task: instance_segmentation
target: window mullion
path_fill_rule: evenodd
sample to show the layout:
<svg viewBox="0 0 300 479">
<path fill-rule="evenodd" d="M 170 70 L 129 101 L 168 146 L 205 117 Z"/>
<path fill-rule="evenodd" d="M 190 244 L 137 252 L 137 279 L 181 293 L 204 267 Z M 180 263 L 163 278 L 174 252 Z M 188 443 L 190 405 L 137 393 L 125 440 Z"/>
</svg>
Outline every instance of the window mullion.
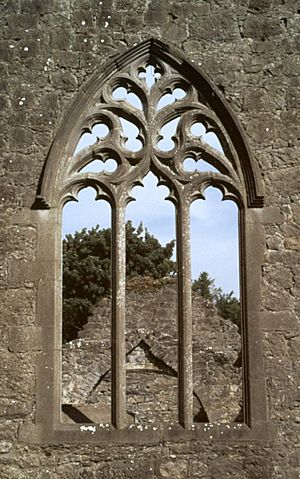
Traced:
<svg viewBox="0 0 300 479">
<path fill-rule="evenodd" d="M 126 393 L 125 348 L 125 288 L 126 266 L 126 236 L 125 213 L 125 207 L 124 203 L 120 201 L 120 203 L 113 206 L 112 211 L 112 313 L 112 359 L 112 423 L 115 428 L 121 429 L 125 426 L 126 406 Z"/>
<path fill-rule="evenodd" d="M 179 409 L 179 423 L 186 429 L 190 429 L 193 421 L 193 379 L 192 356 L 192 303 L 191 280 L 191 265 L 190 242 L 190 207 L 189 202 L 185 199 L 179 202 L 176 216 L 178 277 L 178 363 Z"/>
</svg>

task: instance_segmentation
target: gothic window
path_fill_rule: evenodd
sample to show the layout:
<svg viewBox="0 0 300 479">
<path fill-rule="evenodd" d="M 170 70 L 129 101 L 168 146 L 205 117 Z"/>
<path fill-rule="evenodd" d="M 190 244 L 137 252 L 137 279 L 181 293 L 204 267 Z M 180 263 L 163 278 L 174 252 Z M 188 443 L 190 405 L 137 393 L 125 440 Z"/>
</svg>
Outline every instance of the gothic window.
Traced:
<svg viewBox="0 0 300 479">
<path fill-rule="evenodd" d="M 46 337 L 38 366 L 36 423 L 31 432 L 37 441 L 74 442 L 85 440 L 104 441 L 123 440 L 140 441 L 139 431 L 126 427 L 125 323 L 126 319 L 125 260 L 125 210 L 132 197 L 132 188 L 141 183 L 147 174 L 152 173 L 169 191 L 168 199 L 174 204 L 176 213 L 177 277 L 178 307 L 177 311 L 178 369 L 177 374 L 178 422 L 159 431 L 143 431 L 144 440 L 174 439 L 191 436 L 207 438 L 207 424 L 193 421 L 193 341 L 190 238 L 190 208 L 195 199 L 205 198 L 205 191 L 209 186 L 220 190 L 224 198 L 235 202 L 239 211 L 242 320 L 243 416 L 236 425 L 219 424 L 209 428 L 209 436 L 215 438 L 254 437 L 266 420 L 265 398 L 260 337 L 257 320 L 259 303 L 260 263 L 260 235 L 259 212 L 263 202 L 259 173 L 251 156 L 243 132 L 228 105 L 204 73 L 160 42 L 152 40 L 140 44 L 119 57 L 93 75 L 80 92 L 57 135 L 49 153 L 34 207 L 39 221 L 39 258 L 41 275 L 38 294 L 39 323 Z M 61 212 L 65 203 L 76 199 L 80 190 L 91 186 L 96 192 L 96 198 L 105 200 L 110 204 L 112 216 L 112 254 L 111 401 L 112 426 L 106 430 L 97 425 L 62 425 L 60 417 L 61 386 L 60 382 L 61 360 L 61 242 L 60 238 Z M 94 143 L 88 147 L 82 147 L 83 135 L 93 135 Z M 203 164 L 204 168 L 192 169 L 188 166 L 191 162 Z M 217 141 L 214 148 L 207 139 L 209 135 L 214 135 Z M 149 347 L 142 341 L 140 347 L 147 357 Z M 114 166 L 105 170 L 105 165 L 110 163 Z"/>
</svg>

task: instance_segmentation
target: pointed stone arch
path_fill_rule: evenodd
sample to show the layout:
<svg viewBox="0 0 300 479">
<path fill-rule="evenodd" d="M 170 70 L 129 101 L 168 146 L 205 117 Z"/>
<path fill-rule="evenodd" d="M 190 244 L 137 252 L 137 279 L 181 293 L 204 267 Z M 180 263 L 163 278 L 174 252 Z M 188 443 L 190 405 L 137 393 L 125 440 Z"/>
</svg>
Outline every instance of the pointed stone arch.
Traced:
<svg viewBox="0 0 300 479">
<path fill-rule="evenodd" d="M 64 116 L 49 150 L 40 179 L 33 209 L 47 209 L 57 204 L 60 188 L 60 173 L 74 152 L 74 146 L 80 135 L 89 111 L 92 109 L 99 96 L 104 85 L 115 74 L 127 68 L 134 62 L 138 61 L 151 63 L 161 60 L 168 64 L 200 92 L 208 106 L 217 116 L 224 127 L 237 153 L 237 159 L 243 176 L 248 207 L 262 207 L 264 202 L 263 187 L 259 168 L 250 151 L 244 131 L 235 114 L 224 97 L 202 69 L 186 59 L 181 52 L 155 39 L 149 39 L 133 47 L 109 61 L 105 65 L 98 68 L 82 86 L 76 96 L 71 106 Z"/>
</svg>

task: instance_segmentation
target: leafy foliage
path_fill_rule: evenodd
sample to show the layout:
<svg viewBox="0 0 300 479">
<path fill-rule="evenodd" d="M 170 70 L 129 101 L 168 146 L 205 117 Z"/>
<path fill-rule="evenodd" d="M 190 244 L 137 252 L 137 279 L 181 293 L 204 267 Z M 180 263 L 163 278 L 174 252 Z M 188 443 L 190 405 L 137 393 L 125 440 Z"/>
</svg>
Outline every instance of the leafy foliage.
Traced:
<svg viewBox="0 0 300 479">
<path fill-rule="evenodd" d="M 198 279 L 194 280 L 193 284 L 192 285 L 192 289 L 197 292 L 204 298 L 210 301 L 215 302 L 219 294 L 221 294 L 221 288 L 216 288 L 215 285 L 214 279 L 210 278 L 208 273 L 206 271 L 202 271 L 199 276 Z"/>
<path fill-rule="evenodd" d="M 148 231 L 141 223 L 137 229 L 132 226 L 132 222 L 128 220 L 126 227 L 126 271 L 127 279 L 136 276 L 150 276 L 156 279 L 165 277 L 175 272 L 175 264 L 171 259 L 173 252 L 175 241 L 168 242 L 165 247 L 161 246 L 160 242 L 152 235 Z"/>
<path fill-rule="evenodd" d="M 66 342 L 75 338 L 78 332 L 86 322 L 88 316 L 92 313 L 93 305 L 97 303 L 101 297 L 110 294 L 111 282 L 111 228 L 101 229 L 97 226 L 91 230 L 83 229 L 73 235 L 69 234 L 63 242 L 63 337 Z M 136 229 L 129 220 L 126 225 L 126 274 L 128 279 L 137 276 L 150 276 L 157 279 L 170 275 L 175 272 L 175 263 L 171 260 L 175 242 L 173 241 L 164 246 L 140 224 Z"/>
<path fill-rule="evenodd" d="M 240 302 L 233 294 L 233 290 L 229 293 L 224 293 L 221 288 L 216 288 L 214 279 L 210 278 L 209 274 L 205 271 L 200 273 L 199 277 L 195 280 L 192 285 L 192 289 L 200 294 L 204 298 L 214 303 L 217 309 L 219 314 L 225 319 L 229 319 L 240 328 L 241 321 L 240 318 Z"/>
<path fill-rule="evenodd" d="M 238 326 L 240 332 L 241 321 L 241 317 L 240 302 L 237 298 L 233 296 L 233 290 L 227 294 L 222 292 L 218 297 L 216 302 L 216 306 L 221 317 L 228 319 Z"/>
</svg>

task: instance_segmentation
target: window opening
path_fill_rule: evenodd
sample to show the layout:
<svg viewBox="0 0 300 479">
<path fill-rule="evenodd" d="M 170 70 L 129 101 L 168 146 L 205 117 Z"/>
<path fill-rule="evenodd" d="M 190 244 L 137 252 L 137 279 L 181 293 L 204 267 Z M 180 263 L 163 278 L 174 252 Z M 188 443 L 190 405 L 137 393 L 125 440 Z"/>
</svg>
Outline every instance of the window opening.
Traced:
<svg viewBox="0 0 300 479">
<path fill-rule="evenodd" d="M 119 101 L 125 101 L 135 108 L 142 110 L 143 110 L 143 106 L 140 98 L 136 94 L 132 92 L 128 92 L 128 90 L 124 87 L 118 87 L 113 91 L 112 98 Z"/>
<path fill-rule="evenodd" d="M 118 165 L 116 161 L 112 158 L 109 158 L 104 161 L 101 159 L 94 160 L 80 170 L 83 173 L 89 172 L 93 173 L 100 172 L 98 173 L 104 172 L 111 173 L 115 171 L 117 169 Z"/>
<path fill-rule="evenodd" d="M 163 125 L 160 130 L 157 145 L 158 149 L 165 152 L 169 152 L 173 150 L 175 146 L 175 135 L 177 127 L 179 122 L 179 118 L 176 118 L 172 120 Z"/>
<path fill-rule="evenodd" d="M 127 150 L 133 152 L 137 152 L 141 150 L 143 146 L 143 144 L 140 138 L 140 130 L 134 123 L 129 121 L 124 118 L 120 117 L 120 121 L 122 128 L 123 131 L 124 145 Z"/>
<path fill-rule="evenodd" d="M 171 93 L 167 93 L 161 97 L 157 105 L 157 110 L 159 110 L 165 107 L 166 106 L 170 105 L 177 101 L 182 99 L 186 96 L 186 92 L 183 89 L 179 88 L 175 88 L 173 92 Z"/>
<path fill-rule="evenodd" d="M 94 144 L 98 141 L 105 138 L 108 135 L 109 129 L 107 125 L 102 123 L 96 123 L 92 128 L 90 132 L 83 133 L 79 140 L 75 150 L 75 154 L 86 147 Z"/>
<path fill-rule="evenodd" d="M 209 171 L 214 172 L 218 172 L 218 170 L 210 164 L 207 162 L 202 160 L 198 160 L 196 155 L 194 158 L 192 156 L 188 156 L 188 157 L 184 159 L 183 166 L 183 167 L 186 172 L 203 171 L 201 172 Z"/>
<path fill-rule="evenodd" d="M 145 67 L 140 67 L 138 76 L 145 81 L 148 88 L 149 90 L 161 77 L 161 73 L 159 69 L 158 65 L 152 65 L 150 64 Z"/>
<path fill-rule="evenodd" d="M 110 423 L 111 407 L 111 385 L 110 378 L 105 374 L 111 363 L 111 310 L 110 306 L 111 288 L 111 209 L 106 201 L 101 200 L 95 201 L 95 190 L 91 188 L 85 188 L 78 194 L 78 202 L 69 202 L 64 206 L 62 226 L 63 236 L 63 305 L 62 328 L 62 413 L 61 418 L 62 422 L 67 424 L 82 423 Z M 103 376 L 105 376 L 97 395 L 94 392 Z"/>
<path fill-rule="evenodd" d="M 177 387 L 178 366 L 177 355 L 177 303 L 175 243 L 175 216 L 174 205 L 165 200 L 171 192 L 164 186 L 157 186 L 158 180 L 151 172 L 142 181 L 143 187 L 138 186 L 134 188 L 131 195 L 136 200 L 128 205 L 126 210 L 127 228 L 127 253 L 126 324 L 126 393 L 127 415 L 132 416 L 132 423 L 141 428 L 151 426 L 159 429 L 163 424 L 176 424 L 178 420 Z"/>
<path fill-rule="evenodd" d="M 226 292 L 233 291 L 235 296 L 239 299 L 240 293 L 239 250 L 239 211 L 237 205 L 232 201 L 223 199 L 223 194 L 216 188 L 210 187 L 205 190 L 205 199 L 200 199 L 193 202 L 191 206 L 191 235 L 192 277 L 194 281 L 202 271 L 207 271 L 211 277 L 215 279 L 216 287 L 220 287 Z"/>
<path fill-rule="evenodd" d="M 197 122 L 191 125 L 190 131 L 193 136 L 206 143 L 213 148 L 217 150 L 221 153 L 224 154 L 224 152 L 218 137 L 214 131 L 209 131 L 209 128 L 206 128 L 204 124 Z"/>
<path fill-rule="evenodd" d="M 197 351 L 204 348 L 197 345 L 195 341 L 204 325 L 193 319 L 193 304 L 202 307 L 191 291 L 191 260 L 189 247 L 190 237 L 189 225 L 190 205 L 198 198 L 202 198 L 205 190 L 210 184 L 219 183 L 224 195 L 225 188 L 233 191 L 239 180 L 229 142 L 216 117 L 200 101 L 194 112 L 189 105 L 199 96 L 193 88 L 162 62 L 132 70 L 130 78 L 116 78 L 113 83 L 115 87 L 107 86 L 100 123 L 93 122 L 86 136 L 83 151 L 76 148 L 75 161 L 78 165 L 77 174 L 104 174 L 100 187 L 114 205 L 113 212 L 113 257 L 117 257 L 112 267 L 113 280 L 112 287 L 112 368 L 103 373 L 91 395 L 100 402 L 107 382 L 112 381 L 112 424 L 119 429 L 132 421 L 139 423 L 143 419 L 146 424 L 156 422 L 149 412 L 165 393 L 160 384 L 160 390 L 155 400 L 153 392 L 157 387 L 157 379 L 152 379 L 153 387 L 147 391 L 141 388 L 146 381 L 145 370 L 141 373 L 142 364 L 150 366 L 158 371 L 163 359 L 153 355 L 150 337 L 158 334 L 158 330 L 143 336 L 137 331 L 150 328 L 140 322 L 143 315 L 133 312 L 131 318 L 128 298 L 126 323 L 126 294 L 123 284 L 126 274 L 130 276 L 128 265 L 134 262 L 127 243 L 127 264 L 124 255 L 124 246 L 132 227 L 131 222 L 126 225 L 125 210 L 130 211 L 130 192 L 134 186 L 152 179 L 144 176 L 151 171 L 157 174 L 161 184 L 168 185 L 169 197 L 175 204 L 177 221 L 176 233 L 178 264 L 178 285 L 179 303 L 175 306 L 173 294 L 170 320 L 174 321 L 175 310 L 171 314 L 172 306 L 178 308 L 178 328 L 166 328 L 173 332 L 168 341 L 173 343 L 171 357 L 177 347 L 178 364 L 165 364 L 165 374 L 169 377 L 172 392 L 169 396 L 173 401 L 172 405 L 161 404 L 160 413 L 166 410 L 165 419 L 175 421 L 174 404 L 178 409 L 176 416 L 183 427 L 191 427 L 193 419 L 210 417 L 203 406 L 199 386 L 203 383 L 203 364 L 195 359 L 200 357 Z M 148 193 L 141 202 L 144 210 L 150 203 L 153 211 L 163 211 L 154 200 L 156 193 Z M 114 171 L 95 170 L 95 163 L 102 162 L 104 167 L 110 163 L 114 165 Z M 148 258 L 143 257 L 144 252 L 140 257 L 140 269 L 151 270 Z M 207 245 L 206 259 L 213 250 L 213 261 L 220 263 L 216 257 L 216 250 Z M 192 171 L 187 170 L 186 164 L 192 160 L 200 164 Z M 192 381 L 191 367 L 193 363 L 192 342 L 194 346 L 194 375 L 202 378 Z M 204 234 L 197 234 L 201 240 L 200 250 L 205 251 Z M 139 382 L 136 374 L 132 376 L 134 363 L 141 377 Z M 174 402 L 174 389 L 178 380 L 178 399 Z M 147 399 L 151 397 L 146 405 L 139 401 L 139 395 Z M 139 77 L 146 81 L 148 90 L 143 89 Z M 162 336 L 159 341 L 161 348 L 165 342 Z M 83 135 L 78 143 L 83 146 Z M 145 242 L 149 234 L 145 229 Z M 136 344 L 132 342 L 131 336 L 135 337 Z M 137 259 L 139 251 L 133 251 Z M 151 143 L 154 150 L 148 149 Z M 216 213 L 211 217 L 216 220 Z M 149 421 L 146 414 L 148 408 Z"/>
<path fill-rule="evenodd" d="M 193 309 L 193 375 L 194 389 L 197 395 L 201 399 L 207 415 L 207 422 L 222 423 L 243 422 L 243 396 L 241 350 L 242 346 L 239 289 L 240 278 L 239 267 L 238 209 L 235 203 L 231 201 L 222 201 L 222 194 L 217 188 L 208 188 L 205 192 L 205 200 L 196 200 L 191 206 L 191 242 L 193 293 L 192 301 Z M 197 415 L 193 420 L 199 422 Z"/>
</svg>

